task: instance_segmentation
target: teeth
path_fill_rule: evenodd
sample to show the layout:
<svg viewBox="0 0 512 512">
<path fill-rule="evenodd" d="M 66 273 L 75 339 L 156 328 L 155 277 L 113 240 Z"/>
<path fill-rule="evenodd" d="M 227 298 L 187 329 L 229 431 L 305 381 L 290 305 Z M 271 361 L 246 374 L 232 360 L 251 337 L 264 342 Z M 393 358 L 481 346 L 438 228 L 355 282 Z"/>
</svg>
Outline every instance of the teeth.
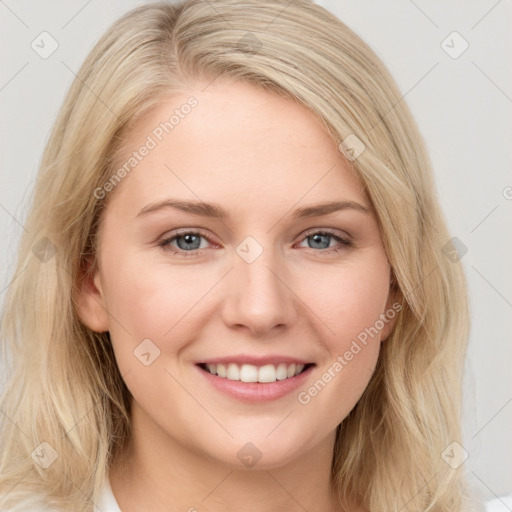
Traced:
<svg viewBox="0 0 512 512">
<path fill-rule="evenodd" d="M 277 380 L 284 380 L 300 374 L 303 370 L 305 365 L 301 364 L 289 364 L 281 363 L 277 365 L 270 364 L 259 367 L 254 365 L 244 364 L 240 366 L 234 363 L 230 363 L 226 365 L 220 364 L 206 364 L 207 370 L 214 375 L 236 381 L 249 382 L 271 383 Z"/>
<path fill-rule="evenodd" d="M 239 367 L 235 364 L 232 363 L 228 365 L 226 373 L 226 377 L 230 380 L 240 380 L 240 371 Z"/>
<path fill-rule="evenodd" d="M 258 369 L 255 365 L 243 364 L 240 370 L 240 378 L 235 380 L 240 380 L 243 382 L 257 382 L 258 380 Z"/>
<path fill-rule="evenodd" d="M 287 365 L 283 363 L 282 363 L 277 366 L 276 376 L 277 380 L 283 380 L 287 378 L 288 376 Z"/>
<path fill-rule="evenodd" d="M 226 369 L 225 365 L 221 364 L 217 364 L 217 368 L 216 371 L 218 376 L 221 377 L 226 377 L 227 375 Z"/>
<path fill-rule="evenodd" d="M 260 367 L 258 370 L 258 382 L 265 383 L 275 382 L 277 378 L 277 372 L 275 366 L 271 364 Z"/>
</svg>

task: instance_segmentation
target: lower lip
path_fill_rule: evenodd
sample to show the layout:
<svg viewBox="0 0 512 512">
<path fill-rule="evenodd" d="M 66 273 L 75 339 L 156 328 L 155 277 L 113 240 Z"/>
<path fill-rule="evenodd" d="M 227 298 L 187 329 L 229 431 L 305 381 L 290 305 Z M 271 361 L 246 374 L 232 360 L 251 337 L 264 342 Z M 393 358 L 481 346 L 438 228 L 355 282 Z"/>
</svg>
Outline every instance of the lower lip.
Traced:
<svg viewBox="0 0 512 512">
<path fill-rule="evenodd" d="M 262 383 L 254 382 L 248 383 L 240 381 L 230 380 L 210 373 L 197 366 L 198 370 L 214 388 L 242 401 L 250 403 L 271 401 L 286 396 L 303 384 L 313 369 L 314 365 L 305 370 L 299 375 L 279 381 L 268 383 Z"/>
</svg>

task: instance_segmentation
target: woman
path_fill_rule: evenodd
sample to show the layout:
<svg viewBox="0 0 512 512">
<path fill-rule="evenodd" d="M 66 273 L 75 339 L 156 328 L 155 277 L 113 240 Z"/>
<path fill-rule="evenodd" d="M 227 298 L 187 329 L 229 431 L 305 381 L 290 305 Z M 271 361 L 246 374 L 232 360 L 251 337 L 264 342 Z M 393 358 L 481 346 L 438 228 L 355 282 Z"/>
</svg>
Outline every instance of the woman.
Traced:
<svg viewBox="0 0 512 512">
<path fill-rule="evenodd" d="M 57 510 L 171 510 L 462 511 L 476 508 L 464 475 L 464 451 L 460 425 L 461 387 L 468 328 L 465 282 L 461 267 L 446 256 L 450 238 L 435 194 L 429 160 L 417 127 L 391 76 L 370 48 L 336 17 L 309 1 L 190 0 L 174 6 L 163 3 L 136 8 L 114 24 L 90 53 L 68 93 L 45 153 L 21 247 L 16 280 L 11 284 L 4 314 L 4 357 L 10 357 L 10 376 L 2 400 L 1 508 L 50 506 Z"/>
</svg>

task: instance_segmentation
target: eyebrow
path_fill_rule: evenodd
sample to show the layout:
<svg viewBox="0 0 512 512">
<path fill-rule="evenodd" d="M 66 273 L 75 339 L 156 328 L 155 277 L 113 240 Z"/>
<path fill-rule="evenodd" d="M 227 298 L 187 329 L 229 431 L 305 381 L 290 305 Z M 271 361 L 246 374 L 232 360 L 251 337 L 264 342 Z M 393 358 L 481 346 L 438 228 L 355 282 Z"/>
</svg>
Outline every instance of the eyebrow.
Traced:
<svg viewBox="0 0 512 512">
<path fill-rule="evenodd" d="M 188 213 L 200 216 L 221 219 L 226 219 L 230 217 L 229 213 L 216 203 L 210 203 L 199 201 L 186 201 L 170 198 L 164 200 L 149 204 L 143 208 L 137 215 L 137 217 L 167 208 L 173 208 Z M 334 212 L 344 210 L 351 209 L 365 213 L 371 213 L 372 210 L 368 207 L 354 201 L 343 200 L 316 204 L 310 206 L 299 208 L 293 213 L 293 219 L 297 220 L 307 218 L 324 215 Z"/>
</svg>

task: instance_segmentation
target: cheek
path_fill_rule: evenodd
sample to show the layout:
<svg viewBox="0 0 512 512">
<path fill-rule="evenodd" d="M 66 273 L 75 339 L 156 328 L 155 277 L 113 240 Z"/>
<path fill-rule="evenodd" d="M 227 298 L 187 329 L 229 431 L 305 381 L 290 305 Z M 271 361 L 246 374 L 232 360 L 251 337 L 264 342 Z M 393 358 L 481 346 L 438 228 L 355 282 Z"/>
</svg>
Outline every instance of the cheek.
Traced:
<svg viewBox="0 0 512 512">
<path fill-rule="evenodd" d="M 196 269 L 178 264 L 167 263 L 161 258 L 155 258 L 155 253 L 146 254 L 130 249 L 118 254 L 112 252 L 106 255 L 104 261 L 104 268 L 109 270 L 105 277 L 106 284 L 105 290 L 108 300 L 108 308 L 112 315 L 119 319 L 123 319 L 128 324 L 144 328 L 145 323 L 149 333 L 161 336 L 172 327 L 172 322 L 183 315 L 211 287 L 212 271 Z"/>
<path fill-rule="evenodd" d="M 329 268 L 320 268 L 316 273 L 306 280 L 301 279 L 297 281 L 297 293 L 321 322 L 325 334 L 324 341 L 329 344 L 331 351 L 344 350 L 346 346 L 362 332 L 378 323 L 379 331 L 383 329 L 379 319 L 381 314 L 385 313 L 385 309 L 389 290 L 389 267 L 384 253 L 379 251 L 368 252 L 355 261 L 345 265 Z M 380 339 L 380 335 L 375 335 L 371 338 Z"/>
<path fill-rule="evenodd" d="M 183 326 L 187 324 L 187 313 L 211 285 L 206 286 L 204 277 L 196 273 L 185 273 L 182 266 L 174 268 L 164 265 L 156 265 L 140 255 L 130 255 L 126 253 L 122 258 L 112 252 L 105 257 L 104 268 L 110 270 L 104 277 L 104 290 L 107 301 L 110 318 L 110 333 L 119 363 L 126 369 L 132 365 L 134 352 L 144 340 L 149 340 L 162 352 L 178 352 L 186 337 L 182 335 Z"/>
<path fill-rule="evenodd" d="M 379 272 L 375 269 L 368 269 L 363 273 L 359 274 L 355 272 L 348 276 L 340 276 L 339 291 L 335 305 L 338 314 L 335 329 L 345 340 L 347 336 L 353 339 L 366 329 L 375 325 L 384 310 L 388 295 L 389 285 L 385 272 Z"/>
<path fill-rule="evenodd" d="M 389 268 L 385 256 L 381 253 L 377 258 L 375 253 L 371 259 L 362 258 L 355 264 L 346 266 L 323 276 L 318 273 L 315 280 L 316 288 L 311 287 L 307 303 L 322 320 L 323 344 L 327 350 L 318 370 L 316 380 L 299 390 L 298 402 L 322 417 L 334 427 L 339 422 L 351 411 L 367 387 L 375 368 L 380 350 L 381 331 L 384 325 L 380 317 L 385 311 L 389 287 Z"/>
</svg>

